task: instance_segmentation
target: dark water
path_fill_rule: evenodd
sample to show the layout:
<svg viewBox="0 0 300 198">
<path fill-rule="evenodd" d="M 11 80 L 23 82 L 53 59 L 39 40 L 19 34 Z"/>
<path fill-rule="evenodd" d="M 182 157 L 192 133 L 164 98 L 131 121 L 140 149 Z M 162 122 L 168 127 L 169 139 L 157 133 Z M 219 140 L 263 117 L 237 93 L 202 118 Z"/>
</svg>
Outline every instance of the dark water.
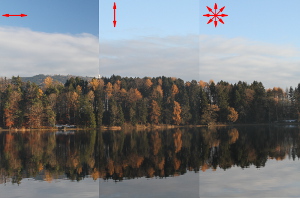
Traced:
<svg viewBox="0 0 300 198">
<path fill-rule="evenodd" d="M 79 197 L 99 197 L 103 198 L 118 197 L 199 197 L 300 197 L 300 167 L 299 158 L 300 128 L 296 126 L 244 126 L 246 127 L 194 128 L 184 128 L 168 130 L 138 131 L 125 132 L 121 131 L 79 131 L 66 133 L 62 132 L 20 132 L 16 133 L 0 132 L 0 197 Z"/>
</svg>

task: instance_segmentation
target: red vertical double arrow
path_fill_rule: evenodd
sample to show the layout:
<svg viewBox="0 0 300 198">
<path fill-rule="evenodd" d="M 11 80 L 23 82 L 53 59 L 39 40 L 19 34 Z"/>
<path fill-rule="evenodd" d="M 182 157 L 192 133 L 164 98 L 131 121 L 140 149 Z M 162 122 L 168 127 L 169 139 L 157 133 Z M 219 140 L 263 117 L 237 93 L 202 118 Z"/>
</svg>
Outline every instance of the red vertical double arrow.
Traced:
<svg viewBox="0 0 300 198">
<path fill-rule="evenodd" d="M 116 26 L 116 22 L 117 24 L 116 17 L 116 11 L 117 8 L 116 5 L 115 1 L 113 6 L 114 12 L 114 21 L 113 22 L 115 28 Z"/>
</svg>

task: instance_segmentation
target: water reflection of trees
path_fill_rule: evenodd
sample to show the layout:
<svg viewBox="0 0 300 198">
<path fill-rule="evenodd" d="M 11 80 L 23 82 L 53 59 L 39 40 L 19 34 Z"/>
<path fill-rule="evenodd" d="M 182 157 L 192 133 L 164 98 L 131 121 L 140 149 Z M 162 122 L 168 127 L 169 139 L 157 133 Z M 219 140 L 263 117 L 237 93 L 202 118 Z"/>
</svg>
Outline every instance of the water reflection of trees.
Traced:
<svg viewBox="0 0 300 198">
<path fill-rule="evenodd" d="M 264 167 L 268 159 L 282 160 L 286 158 L 295 159 L 300 155 L 300 150 L 297 148 L 300 141 L 300 129 L 296 127 L 289 127 L 280 126 L 276 127 L 264 126 L 257 127 L 253 126 L 230 128 L 223 127 L 217 128 L 205 128 L 177 129 L 162 131 L 158 130 L 154 131 L 137 131 L 127 132 L 119 131 L 101 132 L 100 141 L 100 177 L 106 179 L 122 180 L 143 177 L 166 177 L 180 175 L 186 173 L 188 170 L 196 172 L 200 170 L 204 171 L 208 169 L 216 170 L 217 168 L 226 169 L 236 166 L 246 168 L 252 165 L 259 167 Z"/>
<path fill-rule="evenodd" d="M 200 163 L 200 143 L 199 145 L 200 133 L 195 127 L 194 129 L 177 129 L 162 131 L 158 130 L 150 131 L 134 131 L 127 133 L 122 131 L 114 132 L 102 132 L 102 142 L 103 146 L 100 147 L 100 177 L 106 179 L 123 180 L 124 178 L 129 179 L 143 177 L 164 177 L 180 175 L 186 173 L 187 170 L 194 171 L 199 171 Z"/>
<path fill-rule="evenodd" d="M 4 132 L 0 133 L 0 161 L 0 183 L 4 183 L 9 181 L 20 184 L 22 179 L 34 177 L 36 179 L 44 180 L 50 182 L 54 179 L 59 178 L 67 178 L 73 180 L 81 180 L 88 175 L 93 177 L 95 179 L 99 178 L 98 163 L 100 163 L 96 161 L 99 149 L 99 144 L 96 131 L 77 132 L 73 134 L 61 134 L 33 131 L 35 132 L 26 132 L 18 133 Z"/>
<path fill-rule="evenodd" d="M 209 129 L 201 128 L 201 138 L 200 142 L 201 146 L 201 151 L 200 155 L 201 161 L 201 170 L 204 171 L 209 168 L 215 171 L 218 167 L 225 170 L 233 166 L 238 166 L 242 168 L 246 168 L 252 165 L 259 167 L 264 167 L 268 159 L 284 160 L 287 157 L 294 160 L 300 155 L 300 150 L 297 148 L 300 141 L 300 129 L 297 127 L 287 127 L 283 126 L 279 127 L 252 127 L 246 126 L 248 127 L 239 127 L 239 129 L 233 128 L 221 128 Z"/>
<path fill-rule="evenodd" d="M 300 127 L 247 127 L 233 128 L 184 128 L 168 130 L 140 131 L 108 131 L 104 132 L 88 131 L 77 131 L 73 133 L 62 134 L 43 132 L 0 132 L 0 183 L 11 182 L 20 184 L 23 178 L 34 178 L 50 182 L 54 179 L 60 179 L 81 180 L 88 177 L 119 180 L 143 177 L 165 177 L 181 175 L 189 171 L 195 171 L 221 168 L 225 170 L 233 166 L 244 168 L 251 166 L 263 167 L 268 159 L 282 160 L 286 158 L 295 159 L 300 156 L 298 145 L 300 141 Z"/>
</svg>

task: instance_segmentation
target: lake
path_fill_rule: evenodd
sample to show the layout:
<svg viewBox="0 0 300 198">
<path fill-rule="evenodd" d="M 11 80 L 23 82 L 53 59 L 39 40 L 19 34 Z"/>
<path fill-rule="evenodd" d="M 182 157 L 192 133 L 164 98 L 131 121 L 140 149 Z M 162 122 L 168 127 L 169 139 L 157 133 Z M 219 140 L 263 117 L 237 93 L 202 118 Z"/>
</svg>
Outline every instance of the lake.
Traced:
<svg viewBox="0 0 300 198">
<path fill-rule="evenodd" d="M 94 198 L 99 198 L 99 157 L 96 156 L 99 152 L 99 132 L 92 131 L 47 132 L 43 131 L 21 132 L 0 132 L 0 189 L 1 193 L 0 197 L 11 198 L 21 197 L 24 198 L 36 198 L 45 197 L 49 198 L 66 197 L 81 198 L 85 197 Z"/>
<path fill-rule="evenodd" d="M 278 197 L 300 197 L 299 185 L 300 171 L 299 157 L 300 127 L 293 125 L 280 125 L 276 126 L 249 126 L 205 128 L 182 128 L 166 130 L 132 131 L 95 131 L 45 132 L 41 131 L 25 132 L 0 132 L 0 183 L 1 197 L 29 197 L 33 198 L 42 197 L 101 197 L 101 198 L 124 197 L 136 198 L 141 197 L 151 198 L 162 197 Z"/>
<path fill-rule="evenodd" d="M 200 177 L 200 197 L 300 197 L 300 172 L 299 151 L 300 135 L 300 127 L 293 125 L 283 125 L 279 126 L 247 126 L 235 128 L 223 128 L 208 130 L 204 130 L 202 138 L 201 166 Z"/>
</svg>

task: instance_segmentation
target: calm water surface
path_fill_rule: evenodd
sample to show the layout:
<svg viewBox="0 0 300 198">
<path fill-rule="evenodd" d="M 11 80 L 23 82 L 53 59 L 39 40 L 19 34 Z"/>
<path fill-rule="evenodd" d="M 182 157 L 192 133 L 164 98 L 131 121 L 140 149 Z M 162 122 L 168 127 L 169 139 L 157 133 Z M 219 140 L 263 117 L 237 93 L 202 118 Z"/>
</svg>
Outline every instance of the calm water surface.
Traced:
<svg viewBox="0 0 300 198">
<path fill-rule="evenodd" d="M 203 130 L 201 144 L 202 143 L 200 181 L 200 197 L 300 197 L 300 163 L 299 159 L 300 151 L 299 147 L 300 139 L 300 130 L 298 126 L 279 126 L 275 127 L 249 126 L 248 127 L 230 128 L 223 128 L 207 130 Z"/>
<path fill-rule="evenodd" d="M 300 197 L 300 165 L 299 158 L 300 128 L 296 126 L 247 126 L 243 127 L 198 128 L 144 131 L 85 131 L 67 132 L 22 132 L 14 133 L 4 132 L 0 133 L 0 187 L 1 197 L 76 197 L 80 198 L 89 197 L 99 197 L 103 198 L 118 197 L 144 197 L 148 198 L 163 197 L 253 197 Z"/>
<path fill-rule="evenodd" d="M 151 131 L 135 131 L 127 132 L 117 131 L 103 132 L 100 152 L 100 162 L 100 169 L 102 180 L 100 180 L 100 198 L 120 197 L 137 198 L 141 197 L 150 198 L 160 197 L 164 198 L 188 197 L 199 197 L 199 192 L 200 140 L 201 135 L 199 129 L 194 128 L 190 129 L 157 130 Z"/>
<path fill-rule="evenodd" d="M 95 131 L 51 132 L 34 131 L 32 132 L 0 132 L 0 191 L 0 197 L 11 198 L 19 197 L 26 198 L 36 198 L 45 197 L 49 198 L 66 197 L 81 198 L 85 197 L 94 198 L 99 197 L 99 133 Z"/>
</svg>

